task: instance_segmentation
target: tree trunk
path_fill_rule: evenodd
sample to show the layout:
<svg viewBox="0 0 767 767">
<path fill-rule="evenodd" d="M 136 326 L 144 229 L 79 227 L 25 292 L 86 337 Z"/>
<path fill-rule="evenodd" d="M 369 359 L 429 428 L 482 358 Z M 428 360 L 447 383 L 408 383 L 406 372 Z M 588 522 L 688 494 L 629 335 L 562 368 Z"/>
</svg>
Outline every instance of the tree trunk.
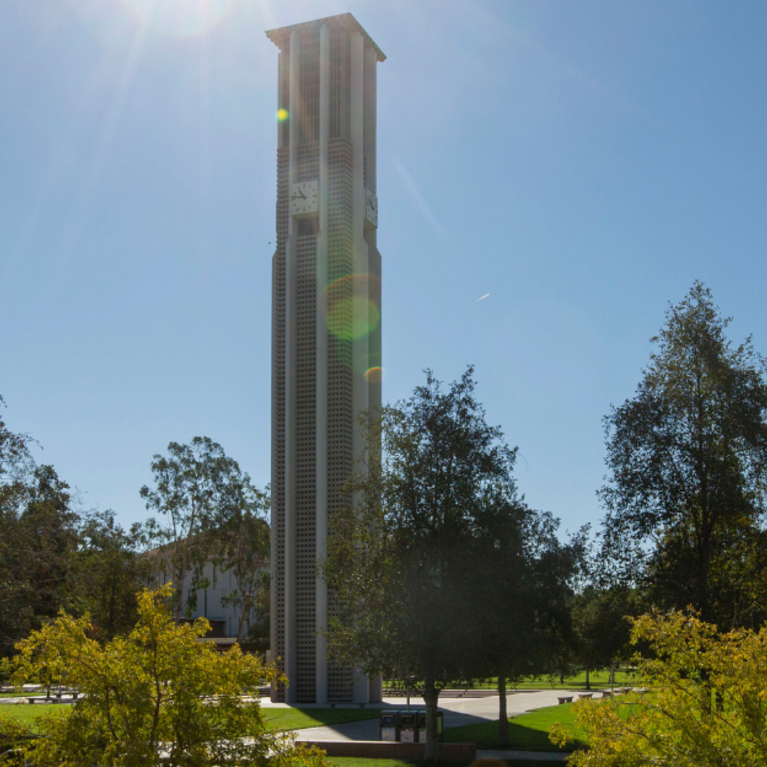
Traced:
<svg viewBox="0 0 767 767">
<path fill-rule="evenodd" d="M 507 709 L 507 701 L 506 678 L 504 675 L 499 675 L 498 681 L 499 703 L 499 738 L 498 740 L 499 746 L 508 744 L 509 739 L 509 731 Z"/>
<path fill-rule="evenodd" d="M 426 732 L 425 761 L 437 761 L 438 757 L 437 726 L 437 709 L 439 693 L 436 687 L 434 679 L 427 676 L 424 685 L 424 699 L 426 710 Z"/>
<path fill-rule="evenodd" d="M 586 691 L 591 689 L 590 684 L 590 672 L 589 668 L 586 668 L 586 682 L 585 687 Z"/>
<path fill-rule="evenodd" d="M 615 685 L 615 665 L 614 660 L 612 663 L 611 661 L 610 672 L 610 685 L 613 686 Z"/>
</svg>

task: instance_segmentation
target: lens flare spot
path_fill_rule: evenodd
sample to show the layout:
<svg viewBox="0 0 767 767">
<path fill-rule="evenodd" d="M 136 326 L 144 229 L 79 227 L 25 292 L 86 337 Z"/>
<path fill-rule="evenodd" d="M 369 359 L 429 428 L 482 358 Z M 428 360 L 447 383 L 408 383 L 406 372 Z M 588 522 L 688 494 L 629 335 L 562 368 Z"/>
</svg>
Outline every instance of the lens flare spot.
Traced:
<svg viewBox="0 0 767 767">
<path fill-rule="evenodd" d="M 335 301 L 328 311 L 327 322 L 329 330 L 339 338 L 349 340 L 362 338 L 370 333 L 377 326 L 380 319 L 380 314 L 376 305 L 373 301 L 362 296 L 347 296 Z"/>
<path fill-rule="evenodd" d="M 379 366 L 368 368 L 364 375 L 365 380 L 369 383 L 380 383 L 384 377 L 384 369 Z"/>
<path fill-rule="evenodd" d="M 380 293 L 379 280 L 375 275 L 357 274 L 343 277 L 328 285 L 323 294 L 323 301 L 328 328 L 338 339 L 345 340 L 361 339 L 376 329 L 380 321 L 380 311 L 375 299 Z M 360 372 L 364 372 L 370 366 L 369 362 Z"/>
<path fill-rule="evenodd" d="M 288 110 L 283 108 L 279 108 L 276 114 L 278 122 L 283 122 L 287 120 L 289 115 Z"/>
</svg>

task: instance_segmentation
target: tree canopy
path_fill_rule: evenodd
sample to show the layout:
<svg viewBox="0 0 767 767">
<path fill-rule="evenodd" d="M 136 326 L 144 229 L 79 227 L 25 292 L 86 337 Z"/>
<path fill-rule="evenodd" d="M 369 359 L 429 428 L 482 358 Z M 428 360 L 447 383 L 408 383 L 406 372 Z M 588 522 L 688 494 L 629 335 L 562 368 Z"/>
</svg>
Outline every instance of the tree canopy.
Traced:
<svg viewBox="0 0 767 767">
<path fill-rule="evenodd" d="M 646 646 L 646 651 L 638 659 L 638 682 L 643 692 L 637 691 L 611 699 L 575 703 L 579 725 L 588 732 L 589 748 L 576 753 L 569 762 L 577 767 L 635 767 L 664 763 L 678 767 L 750 767 L 767 763 L 767 697 L 767 628 L 758 632 L 742 629 L 722 634 L 690 612 L 656 613 L 634 619 L 632 642 Z M 568 735 L 560 727 L 553 739 L 561 744 L 567 743 Z"/>
<path fill-rule="evenodd" d="M 269 551 L 269 528 L 266 520 L 269 507 L 269 494 L 254 487 L 247 473 L 242 472 L 237 462 L 227 455 L 221 445 L 206 437 L 194 437 L 189 444 L 169 443 L 167 456 L 155 454 L 152 464 L 154 487 L 145 486 L 140 490 L 148 509 L 164 515 L 161 523 L 150 518 L 146 529 L 152 531 L 156 541 L 163 545 L 155 551 L 156 565 L 177 584 L 174 612 L 177 620 L 195 608 L 196 589 L 206 586 L 202 581 L 205 562 L 211 560 L 223 571 L 231 569 L 238 584 L 237 591 L 227 599 L 241 608 L 243 617 L 238 628 L 238 637 L 242 636 L 245 616 L 256 603 L 261 582 L 258 576 Z M 182 604 L 182 585 L 188 576 L 191 580 L 188 605 Z"/>
<path fill-rule="evenodd" d="M 256 656 L 242 654 L 237 646 L 222 654 L 213 645 L 197 641 L 210 629 L 204 617 L 191 624 L 176 624 L 168 607 L 173 592 L 170 584 L 155 591 L 143 591 L 138 598 L 138 621 L 130 633 L 103 644 L 95 635 L 88 617 L 74 618 L 62 612 L 57 619 L 19 643 L 19 654 L 13 661 L 15 683 L 38 682 L 74 686 L 81 694 L 68 716 L 45 719 L 43 737 L 32 742 L 27 752 L 35 766 L 66 767 L 107 764 L 125 767 L 201 767 L 217 765 L 283 767 L 298 763 L 320 767 L 325 763 L 316 751 L 295 747 L 291 739 L 265 730 L 259 703 L 251 697 L 274 670 L 263 666 Z"/>
<path fill-rule="evenodd" d="M 600 492 L 607 513 L 604 522 L 604 561 L 616 581 L 639 582 L 649 590 L 654 603 L 668 607 L 695 606 L 706 620 L 720 622 L 723 626 L 756 625 L 765 617 L 763 585 L 767 562 L 764 522 L 767 494 L 767 388 L 764 359 L 754 350 L 750 337 L 736 347 L 725 335 L 730 320 L 722 316 L 707 288 L 696 282 L 685 299 L 667 310 L 665 325 L 653 340 L 656 346 L 634 396 L 612 411 L 605 419 L 608 482 Z"/>
<path fill-rule="evenodd" d="M 489 673 L 481 641 L 493 638 L 499 664 L 490 674 L 508 673 L 522 667 L 523 660 L 508 657 L 515 649 L 493 632 L 491 616 L 522 620 L 522 602 L 531 607 L 534 576 L 521 577 L 537 555 L 532 539 L 541 532 L 540 552 L 556 549 L 551 538 L 553 519 L 539 517 L 525 507 L 512 475 L 516 451 L 505 443 L 500 429 L 487 424 L 484 410 L 474 395 L 473 369 L 469 367 L 462 377 L 445 389 L 428 370 L 425 384 L 417 387 L 409 400 L 364 416 L 367 437 L 364 457 L 349 486 L 351 502 L 331 519 L 327 558 L 323 569 L 335 606 L 327 643 L 332 656 L 359 665 L 370 674 L 382 673 L 389 679 L 416 679 L 422 686 L 427 709 L 427 758 L 434 757 L 435 713 L 440 688 L 450 681 L 480 674 L 479 657 L 483 657 L 482 673 Z M 541 613 L 546 600 L 538 600 Z"/>
</svg>

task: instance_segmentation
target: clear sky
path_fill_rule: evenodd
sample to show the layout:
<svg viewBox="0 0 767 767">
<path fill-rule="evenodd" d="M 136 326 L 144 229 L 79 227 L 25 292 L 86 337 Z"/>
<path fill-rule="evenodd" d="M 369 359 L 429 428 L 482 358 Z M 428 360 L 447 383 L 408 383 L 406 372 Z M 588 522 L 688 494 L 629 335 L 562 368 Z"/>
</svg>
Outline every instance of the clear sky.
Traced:
<svg viewBox="0 0 767 767">
<path fill-rule="evenodd" d="M 389 58 L 379 68 L 379 245 L 383 259 L 384 399 L 407 397 L 429 366 L 442 380 L 453 380 L 472 362 L 487 415 L 519 449 L 517 480 L 532 507 L 553 511 L 569 530 L 602 517 L 595 493 L 604 475 L 603 415 L 634 392 L 669 301 L 679 302 L 697 278 L 710 286 L 738 341 L 753 332 L 756 349 L 766 353 L 767 155 L 767 4 L 755 2 L 536 0 L 3 0 L 0 4 L 0 387 L 9 428 L 30 433 L 45 448 L 35 454 L 81 491 L 86 505 L 114 509 L 124 524 L 147 516 L 138 489 L 149 480 L 152 454 L 201 434 L 220 442 L 260 486 L 270 480 L 270 310 L 276 174 L 276 50 L 264 30 L 351 10 Z"/>
</svg>

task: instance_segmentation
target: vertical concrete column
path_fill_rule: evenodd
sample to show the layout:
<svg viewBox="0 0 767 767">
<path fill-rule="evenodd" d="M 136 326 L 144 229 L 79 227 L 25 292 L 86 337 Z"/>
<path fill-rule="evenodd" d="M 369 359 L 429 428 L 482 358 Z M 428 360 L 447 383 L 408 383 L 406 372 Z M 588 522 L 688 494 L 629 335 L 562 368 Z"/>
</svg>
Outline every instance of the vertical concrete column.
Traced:
<svg viewBox="0 0 767 767">
<path fill-rule="evenodd" d="M 369 408 L 368 388 L 364 373 L 367 367 L 369 341 L 366 331 L 368 327 L 368 292 L 367 281 L 364 277 L 369 273 L 368 248 L 364 235 L 364 224 L 366 203 L 363 174 L 364 158 L 364 39 L 359 31 L 350 34 L 351 50 L 351 85 L 350 122 L 353 157 L 352 183 L 353 197 L 352 221 L 354 272 L 364 278 L 354 280 L 353 326 L 355 338 L 353 342 L 352 367 L 353 371 L 352 410 L 354 419 L 353 432 L 353 460 L 357 459 L 362 453 L 364 433 L 358 421 L 358 415 Z M 369 698 L 367 677 L 358 669 L 354 669 L 352 697 L 353 702 L 367 702 Z"/>
<path fill-rule="evenodd" d="M 376 194 L 377 190 L 377 167 L 376 163 L 377 131 L 377 117 L 376 113 L 377 87 L 376 75 L 377 71 L 377 55 L 374 47 L 368 47 L 364 53 L 364 155 L 366 159 L 367 173 L 366 187 Z"/>
<path fill-rule="evenodd" d="M 369 46 L 365 51 L 364 64 L 364 152 L 366 160 L 367 175 L 366 188 L 377 194 L 377 59 L 377 54 L 374 48 Z M 369 341 L 370 366 L 382 364 L 381 357 L 382 317 L 381 294 L 381 260 L 377 248 L 377 228 L 365 228 L 364 236 L 368 246 L 369 272 L 375 279 L 369 281 L 369 299 L 379 312 L 379 320 L 376 327 L 370 332 Z M 381 407 L 381 381 L 374 379 L 368 382 L 368 407 L 372 411 Z"/>
<path fill-rule="evenodd" d="M 272 372 L 271 385 L 271 432 L 272 436 L 271 469 L 272 487 L 276 486 L 277 470 L 277 452 L 274 447 L 277 430 L 277 383 L 278 371 L 274 330 L 278 324 L 276 313 L 278 302 L 276 292 L 276 280 L 273 274 L 272 283 L 272 329 L 273 334 L 271 368 Z M 270 647 L 274 658 L 276 656 L 277 640 L 277 622 L 276 618 L 277 592 L 277 580 L 275 570 L 279 552 L 277 536 L 274 532 L 271 536 L 270 553 L 272 568 L 270 580 L 271 617 L 270 628 Z M 288 107 L 282 103 L 282 84 L 287 64 L 285 55 L 281 52 L 278 58 L 278 99 L 277 110 Z M 277 124 L 278 142 L 278 149 L 283 146 L 282 138 L 283 134 L 282 126 L 278 120 Z M 272 531 L 276 530 L 274 506 L 272 512 Z M 273 257 L 273 270 L 276 261 Z"/>
<path fill-rule="evenodd" d="M 285 626 L 285 672 L 289 682 L 286 694 L 286 702 L 296 703 L 297 649 L 297 445 L 296 421 L 297 417 L 297 377 L 296 373 L 297 355 L 297 238 L 296 223 L 290 215 L 286 250 L 286 307 L 285 444 L 285 570 L 284 578 Z M 297 32 L 293 31 L 290 36 L 289 105 L 289 167 L 288 196 L 297 180 L 300 96 L 299 89 L 299 40 Z"/>
<path fill-rule="evenodd" d="M 316 415 L 316 498 L 315 502 L 316 546 L 316 558 L 323 561 L 327 553 L 328 515 L 328 447 L 327 441 L 328 419 L 328 336 L 326 320 L 327 314 L 324 302 L 328 298 L 325 289 L 328 283 L 328 225 L 329 169 L 328 161 L 330 120 L 330 35 L 328 27 L 323 24 L 320 29 L 320 89 L 319 122 L 319 231 L 317 243 L 316 381 L 315 385 L 316 397 L 315 409 Z M 316 608 L 316 703 L 326 703 L 328 696 L 327 645 L 324 633 L 327 627 L 328 595 L 325 580 L 318 577 L 316 584 L 315 604 Z"/>
</svg>

